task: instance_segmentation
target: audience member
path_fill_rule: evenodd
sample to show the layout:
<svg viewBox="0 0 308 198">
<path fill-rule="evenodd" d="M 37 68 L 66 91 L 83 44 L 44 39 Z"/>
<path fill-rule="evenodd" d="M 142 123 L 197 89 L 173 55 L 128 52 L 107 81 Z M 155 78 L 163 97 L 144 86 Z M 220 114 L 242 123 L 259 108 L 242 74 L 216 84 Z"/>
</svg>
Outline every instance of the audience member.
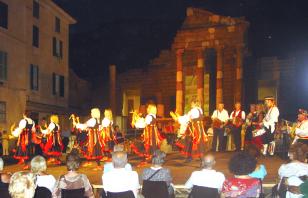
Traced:
<svg viewBox="0 0 308 198">
<path fill-rule="evenodd" d="M 198 186 L 212 188 L 217 188 L 219 192 L 221 191 L 225 178 L 224 174 L 213 169 L 216 163 L 214 156 L 211 154 L 206 154 L 202 159 L 202 170 L 193 172 L 188 180 L 185 184 L 186 189 L 187 188 L 191 188 L 194 186 Z"/>
<path fill-rule="evenodd" d="M 31 170 L 36 176 L 36 185 L 39 187 L 44 187 L 50 190 L 50 192 L 53 192 L 56 181 L 56 180 L 53 175 L 50 175 L 46 173 L 47 167 L 46 161 L 44 157 L 40 156 L 36 156 L 31 160 L 30 164 L 31 166 Z"/>
<path fill-rule="evenodd" d="M 0 187 L 8 187 L 8 183 L 9 185 L 11 175 L 3 172 L 4 166 L 4 162 L 2 158 L 0 158 Z"/>
<path fill-rule="evenodd" d="M 254 178 L 257 178 L 263 180 L 267 173 L 265 166 L 263 164 L 259 164 L 257 163 L 256 169 L 251 173 L 248 175 Z M 256 145 L 252 144 L 249 144 L 245 149 L 246 152 L 257 160 L 261 153 L 259 149 Z"/>
<path fill-rule="evenodd" d="M 127 153 L 126 153 L 122 151 L 112 152 L 112 161 L 114 168 L 114 169 L 104 173 L 102 177 L 103 184 L 105 192 L 110 192 L 114 193 L 121 192 L 132 191 L 134 194 L 136 198 L 140 184 L 139 186 L 139 180 L 138 175 L 136 171 L 132 171 L 125 169 L 125 165 L 127 164 Z"/>
<path fill-rule="evenodd" d="M 10 180 L 9 188 L 9 192 L 12 198 L 32 198 L 34 197 L 36 185 L 35 184 L 35 175 L 32 173 L 24 172 L 20 171 L 22 172 L 17 172 L 13 174 Z"/>
<path fill-rule="evenodd" d="M 257 160 L 246 152 L 239 152 L 232 156 L 232 157 L 229 162 L 229 170 L 235 175 L 233 176 L 235 177 L 226 179 L 223 185 L 222 192 L 222 197 L 233 197 L 240 198 L 255 197 L 259 197 L 261 190 L 261 184 L 259 179 L 253 178 L 248 174 L 252 173 L 256 168 Z"/>
<path fill-rule="evenodd" d="M 112 162 L 108 162 L 104 164 L 104 173 L 110 172 L 109 171 L 114 169 L 113 163 Z M 124 145 L 120 144 L 118 144 L 114 146 L 113 151 L 114 152 L 123 151 L 124 153 Z M 131 164 L 127 163 L 126 162 L 125 168 L 126 170 L 131 171 L 132 171 L 132 167 Z"/>
<path fill-rule="evenodd" d="M 163 168 L 162 166 L 165 161 L 166 154 L 163 151 L 157 150 L 153 152 L 152 161 L 152 166 L 143 170 L 142 179 L 142 180 L 157 181 L 162 181 L 166 182 L 168 189 L 168 190 L 170 197 L 173 195 L 174 195 L 174 190 L 172 184 L 171 186 L 172 178 L 169 168 Z"/>
<path fill-rule="evenodd" d="M 94 198 L 94 196 L 92 188 L 90 183 L 86 175 L 78 173 L 77 171 L 80 165 L 80 158 L 78 154 L 75 150 L 72 150 L 72 152 L 66 156 L 66 164 L 68 172 L 64 175 L 60 176 L 59 180 L 58 180 L 54 190 L 53 193 L 53 197 L 56 198 L 61 198 L 61 192 L 63 189 L 65 190 L 84 189 L 84 196 L 90 198 Z"/>
</svg>

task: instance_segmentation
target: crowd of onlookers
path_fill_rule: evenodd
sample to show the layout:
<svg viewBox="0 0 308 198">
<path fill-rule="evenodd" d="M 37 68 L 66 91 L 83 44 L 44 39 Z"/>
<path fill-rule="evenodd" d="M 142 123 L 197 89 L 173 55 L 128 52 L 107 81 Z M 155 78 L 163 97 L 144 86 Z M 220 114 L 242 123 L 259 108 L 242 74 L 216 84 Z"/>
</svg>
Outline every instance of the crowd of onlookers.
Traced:
<svg viewBox="0 0 308 198">
<path fill-rule="evenodd" d="M 256 146 L 249 145 L 245 150 L 234 154 L 231 158 L 228 165 L 230 171 L 234 176 L 226 178 L 224 174 L 215 170 L 215 156 L 209 153 L 202 157 L 201 169 L 193 172 L 185 184 L 186 189 L 191 189 L 190 196 L 194 198 L 203 197 L 264 197 L 262 185 L 262 181 L 267 174 L 266 167 L 258 162 L 260 152 Z M 47 164 L 45 158 L 41 156 L 35 156 L 30 163 L 30 171 L 27 172 L 23 171 L 11 174 L 3 172 L 4 161 L 0 158 L 0 197 L 24 198 L 41 197 L 94 197 L 93 189 L 86 175 L 78 172 L 81 161 L 77 150 L 73 150 L 66 157 L 66 162 L 67 172 L 62 175 L 56 180 L 54 176 L 47 173 Z M 108 162 L 104 164 L 104 171 L 102 176 L 103 190 L 101 197 L 114 197 L 133 198 L 142 194 L 147 198 L 164 198 L 175 197 L 175 191 L 172 182 L 172 175 L 170 170 L 164 166 L 166 154 L 160 150 L 156 150 L 153 154 L 152 159 L 152 163 L 149 168 L 145 168 L 140 176 L 137 172 L 132 170 L 132 166 L 128 162 L 127 154 L 124 150 L 122 145 L 116 145 L 112 154 L 112 162 Z M 278 184 L 273 187 L 272 194 L 275 195 L 290 197 L 308 197 L 308 167 L 307 160 L 308 146 L 301 143 L 295 143 L 289 150 L 289 162 L 281 165 L 278 171 L 279 179 Z M 139 177 L 142 181 L 143 187 L 140 189 Z"/>
</svg>

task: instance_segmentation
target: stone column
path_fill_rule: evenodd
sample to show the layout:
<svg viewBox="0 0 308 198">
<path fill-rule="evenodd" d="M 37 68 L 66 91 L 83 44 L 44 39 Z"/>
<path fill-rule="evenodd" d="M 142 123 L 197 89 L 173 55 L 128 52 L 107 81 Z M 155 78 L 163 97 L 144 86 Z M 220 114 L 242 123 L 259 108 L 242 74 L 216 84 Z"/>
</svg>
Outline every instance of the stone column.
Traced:
<svg viewBox="0 0 308 198">
<path fill-rule="evenodd" d="M 110 95 L 109 93 L 110 97 L 110 107 L 114 115 L 116 115 L 116 67 L 115 65 L 111 65 L 109 66 L 110 78 Z"/>
<path fill-rule="evenodd" d="M 184 50 L 182 49 L 180 49 L 176 51 L 176 112 L 180 114 L 181 116 L 183 113 L 183 87 L 184 89 L 183 80 L 183 56 Z"/>
<path fill-rule="evenodd" d="M 235 96 L 234 98 L 236 103 L 237 101 L 241 102 L 242 97 L 242 78 L 243 60 L 243 45 L 241 44 L 236 46 L 236 70 L 235 87 Z"/>
<path fill-rule="evenodd" d="M 204 52 L 203 54 L 204 50 L 202 49 L 197 49 L 197 67 L 196 71 L 197 81 L 197 97 L 200 102 L 201 106 L 202 110 L 204 106 Z"/>
<path fill-rule="evenodd" d="M 217 63 L 216 70 L 217 70 L 216 77 L 216 105 L 223 102 L 223 68 L 223 48 L 219 46 L 216 50 L 216 59 L 217 57 L 216 65 Z"/>
</svg>

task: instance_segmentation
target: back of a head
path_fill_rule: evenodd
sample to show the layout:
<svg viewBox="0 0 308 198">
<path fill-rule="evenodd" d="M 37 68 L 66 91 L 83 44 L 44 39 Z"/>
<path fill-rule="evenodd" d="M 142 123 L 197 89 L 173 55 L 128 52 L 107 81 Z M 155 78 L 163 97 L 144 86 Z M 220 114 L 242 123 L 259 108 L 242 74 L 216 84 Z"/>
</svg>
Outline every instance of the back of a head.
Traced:
<svg viewBox="0 0 308 198">
<path fill-rule="evenodd" d="M 152 160 L 152 164 L 155 165 L 160 165 L 164 163 L 165 161 L 166 153 L 160 150 L 155 150 L 153 153 Z"/>
<path fill-rule="evenodd" d="M 202 162 L 201 166 L 203 166 L 200 168 L 206 169 L 210 169 L 214 166 L 216 162 L 214 156 L 212 154 L 208 154 L 206 155 L 202 158 Z"/>
<path fill-rule="evenodd" d="M 308 145 L 305 144 L 300 142 L 298 142 L 294 144 L 290 147 L 289 151 L 289 155 L 291 160 L 297 160 L 301 162 L 306 162 L 308 155 L 307 157 L 308 153 Z"/>
<path fill-rule="evenodd" d="M 0 158 L 0 171 L 2 171 L 4 167 L 4 162 L 2 158 Z"/>
<path fill-rule="evenodd" d="M 122 151 L 116 151 L 118 152 L 113 152 L 112 155 L 112 162 L 114 166 L 114 168 L 125 168 L 125 166 L 127 163 L 127 153 Z"/>
<path fill-rule="evenodd" d="M 116 144 L 113 149 L 113 152 L 124 151 L 124 145 L 120 144 Z"/>
<path fill-rule="evenodd" d="M 229 162 L 229 170 L 235 175 L 247 175 L 253 172 L 256 168 L 257 162 L 256 158 L 252 156 L 246 152 L 240 152 L 235 154 L 231 157 L 231 158 Z"/>
<path fill-rule="evenodd" d="M 22 172 L 17 172 L 12 175 L 9 186 L 9 192 L 12 198 L 31 198 L 34 196 L 35 192 L 36 185 L 35 184 L 35 175 L 32 173 L 24 172 L 20 171 Z"/>
<path fill-rule="evenodd" d="M 67 170 L 71 171 L 75 171 L 79 168 L 81 160 L 79 156 L 78 152 L 74 152 L 76 151 L 69 153 L 66 157 L 66 162 Z"/>
<path fill-rule="evenodd" d="M 45 158 L 41 156 L 37 155 L 39 156 L 36 156 L 32 159 L 30 163 L 31 167 L 31 171 L 36 174 L 42 172 L 46 171 L 47 167 Z"/>
<path fill-rule="evenodd" d="M 256 158 L 258 158 L 260 155 L 260 150 L 257 146 L 253 144 L 250 144 L 245 147 L 245 152 L 246 152 L 252 156 Z"/>
</svg>

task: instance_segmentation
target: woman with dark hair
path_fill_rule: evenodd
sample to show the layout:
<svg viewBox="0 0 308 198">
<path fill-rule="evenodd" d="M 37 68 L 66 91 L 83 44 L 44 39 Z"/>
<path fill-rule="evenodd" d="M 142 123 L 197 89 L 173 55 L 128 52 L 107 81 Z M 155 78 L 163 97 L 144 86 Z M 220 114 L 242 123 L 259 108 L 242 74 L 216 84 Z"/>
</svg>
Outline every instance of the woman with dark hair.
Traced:
<svg viewBox="0 0 308 198">
<path fill-rule="evenodd" d="M 245 152 L 241 152 L 234 155 L 233 155 L 229 162 L 229 170 L 234 174 L 233 178 L 226 179 L 223 185 L 222 192 L 222 197 L 235 197 L 240 198 L 255 197 L 259 197 L 259 195 L 261 191 L 261 184 L 259 179 L 254 178 L 248 175 L 251 173 L 256 169 L 257 159 Z"/>
<path fill-rule="evenodd" d="M 167 185 L 169 194 L 169 197 L 172 197 L 174 194 L 174 190 L 171 184 L 172 180 L 172 177 L 169 169 L 167 168 L 163 168 L 162 166 L 165 161 L 166 154 L 162 151 L 158 150 L 155 150 L 152 157 L 152 166 L 149 168 L 144 169 L 142 176 L 142 180 L 159 181 L 165 181 Z"/>
</svg>

